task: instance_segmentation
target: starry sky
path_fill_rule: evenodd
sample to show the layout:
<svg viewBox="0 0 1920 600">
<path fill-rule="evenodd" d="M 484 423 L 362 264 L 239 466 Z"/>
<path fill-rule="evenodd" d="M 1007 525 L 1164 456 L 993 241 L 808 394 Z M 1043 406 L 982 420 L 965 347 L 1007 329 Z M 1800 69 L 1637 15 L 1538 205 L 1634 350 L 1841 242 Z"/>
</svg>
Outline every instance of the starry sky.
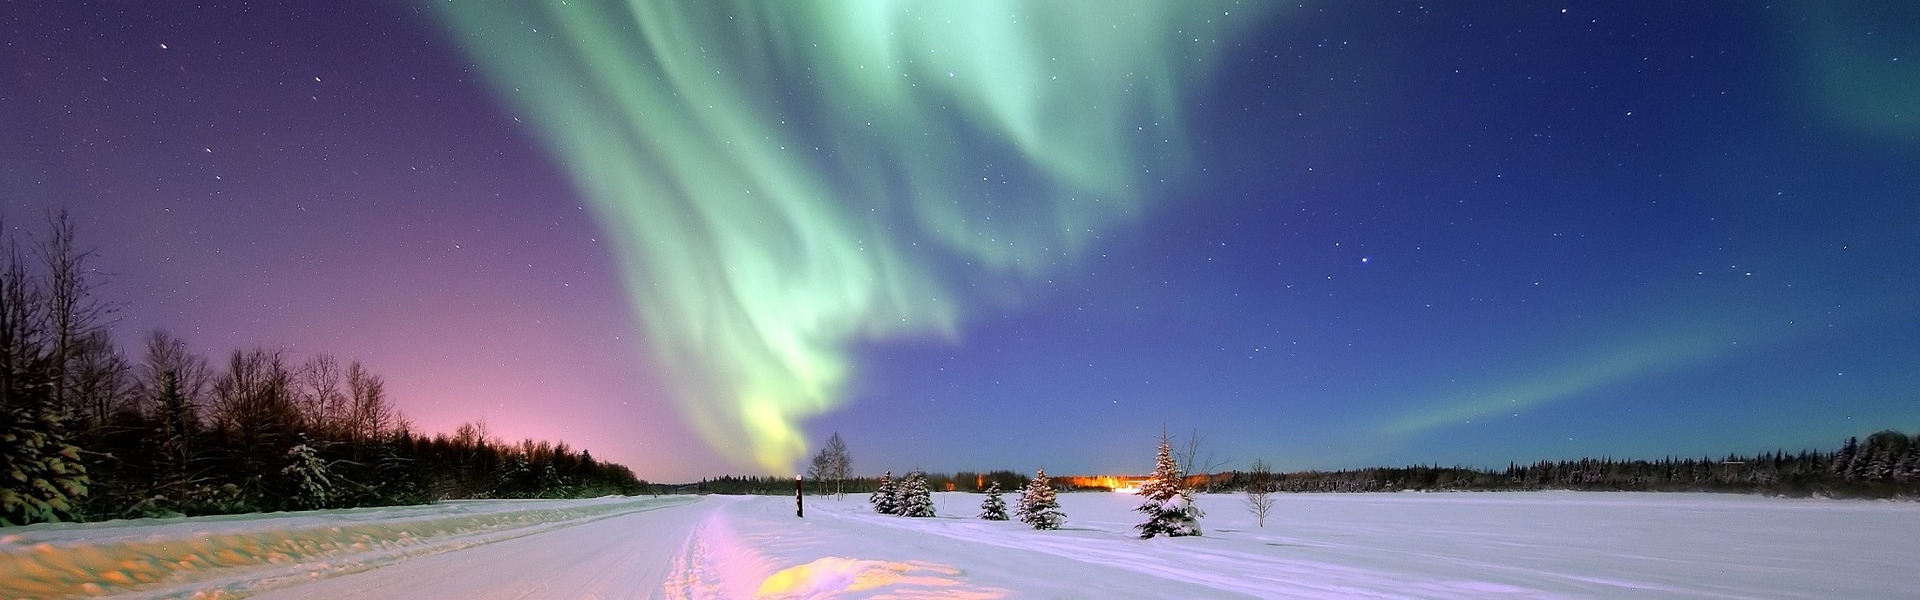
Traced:
<svg viewBox="0 0 1920 600">
<path fill-rule="evenodd" d="M 1920 9 L 1897 3 L 1166 3 L 982 2 L 422 3 L 348 1 L 251 3 L 11 2 L 0 11 L 0 216 L 25 232 L 50 208 L 70 209 L 105 276 L 99 293 L 123 304 L 114 330 L 130 353 L 149 329 L 167 327 L 213 358 L 254 346 L 358 360 L 384 377 L 400 410 L 428 433 L 482 417 L 498 437 L 564 440 L 658 482 L 791 470 L 835 431 L 848 440 L 857 471 L 1047 469 L 1058 474 L 1146 472 L 1158 433 L 1200 434 L 1229 469 L 1261 457 L 1285 470 L 1427 463 L 1487 466 L 1582 456 L 1651 457 L 1827 447 L 1881 429 L 1920 430 L 1920 71 Z"/>
</svg>

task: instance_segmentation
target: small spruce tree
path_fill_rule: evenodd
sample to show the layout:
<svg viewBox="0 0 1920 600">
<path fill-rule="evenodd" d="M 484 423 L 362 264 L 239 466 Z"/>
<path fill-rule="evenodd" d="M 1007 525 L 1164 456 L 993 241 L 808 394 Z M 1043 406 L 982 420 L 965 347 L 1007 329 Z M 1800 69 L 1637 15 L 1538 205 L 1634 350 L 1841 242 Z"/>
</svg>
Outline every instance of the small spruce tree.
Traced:
<svg viewBox="0 0 1920 600">
<path fill-rule="evenodd" d="M 1009 520 L 1006 504 L 1001 496 L 1002 493 L 997 482 L 992 482 L 986 492 L 987 496 L 981 505 L 982 511 L 978 517 L 985 520 L 1004 521 Z"/>
<path fill-rule="evenodd" d="M 1199 513 L 1182 481 L 1181 472 L 1172 457 L 1168 438 L 1163 434 L 1160 440 L 1155 472 L 1142 486 L 1138 494 L 1146 498 L 1136 510 L 1147 515 L 1146 519 L 1135 527 L 1140 530 L 1142 540 L 1164 533 L 1170 537 L 1197 536 L 1201 534 L 1197 520 Z"/>
<path fill-rule="evenodd" d="M 1024 523 L 1029 522 L 1028 515 L 1033 507 L 1032 502 L 1034 498 L 1032 493 L 1033 487 L 1032 480 L 1029 480 L 1028 484 L 1022 489 L 1020 498 L 1017 500 L 1014 511 L 1014 517 Z"/>
<path fill-rule="evenodd" d="M 908 475 L 901 495 L 903 500 L 899 509 L 902 516 L 923 518 L 936 516 L 930 492 L 924 474 L 919 471 L 913 471 Z"/>
<path fill-rule="evenodd" d="M 287 451 L 289 462 L 282 470 L 282 474 L 291 481 L 294 495 L 289 499 L 294 506 L 304 509 L 315 509 L 330 508 L 333 499 L 335 484 L 329 463 L 320 456 L 318 451 L 301 435 L 301 442 Z"/>
<path fill-rule="evenodd" d="M 897 513 L 896 494 L 896 484 L 892 481 L 890 470 L 881 477 L 875 490 L 870 496 L 869 500 L 876 513 L 885 514 L 893 514 Z"/>
<path fill-rule="evenodd" d="M 911 471 L 909 474 L 894 482 L 891 491 L 891 504 L 892 510 L 888 513 L 898 516 L 905 516 L 910 499 L 908 486 L 908 482 L 911 478 Z"/>
<path fill-rule="evenodd" d="M 1065 519 L 1064 513 L 1060 511 L 1054 491 L 1043 469 L 1039 469 L 1036 476 L 1022 493 L 1018 510 L 1018 515 L 1021 521 L 1041 530 L 1057 530 Z"/>
</svg>

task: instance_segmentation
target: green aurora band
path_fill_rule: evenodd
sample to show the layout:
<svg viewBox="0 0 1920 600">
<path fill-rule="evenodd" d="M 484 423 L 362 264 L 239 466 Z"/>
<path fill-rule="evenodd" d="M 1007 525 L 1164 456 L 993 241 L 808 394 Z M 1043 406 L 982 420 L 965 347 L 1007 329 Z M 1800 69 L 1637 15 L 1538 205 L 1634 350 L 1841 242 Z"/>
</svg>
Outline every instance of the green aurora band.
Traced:
<svg viewBox="0 0 1920 600">
<path fill-rule="evenodd" d="M 647 334 L 647 352 L 671 380 L 681 412 L 710 445 L 737 462 L 788 473 L 806 450 L 800 422 L 840 404 L 853 371 L 849 349 L 859 341 L 934 335 L 954 339 L 965 302 L 1008 297 L 1017 285 L 1080 254 L 1101 234 L 1138 216 L 1149 196 L 1143 188 L 1182 162 L 1178 101 L 1231 31 L 1256 20 L 1252 11 L 1214 3 L 968 0 L 964 2 L 636 1 L 626 2 L 439 2 L 432 5 L 485 73 L 498 95 L 518 109 L 590 203 L 615 245 L 632 304 Z"/>
<path fill-rule="evenodd" d="M 1379 432 L 1387 439 L 1402 439 L 1468 423 L 1472 421 L 1537 409 L 1554 403 L 1568 401 L 1612 387 L 1675 371 L 1714 360 L 1728 352 L 1727 333 L 1699 331 L 1695 332 L 1669 332 L 1645 336 L 1598 351 L 1591 351 L 1573 360 L 1562 360 L 1551 364 L 1532 375 L 1484 386 L 1473 393 L 1420 399 L 1420 410 L 1385 423 Z"/>
</svg>

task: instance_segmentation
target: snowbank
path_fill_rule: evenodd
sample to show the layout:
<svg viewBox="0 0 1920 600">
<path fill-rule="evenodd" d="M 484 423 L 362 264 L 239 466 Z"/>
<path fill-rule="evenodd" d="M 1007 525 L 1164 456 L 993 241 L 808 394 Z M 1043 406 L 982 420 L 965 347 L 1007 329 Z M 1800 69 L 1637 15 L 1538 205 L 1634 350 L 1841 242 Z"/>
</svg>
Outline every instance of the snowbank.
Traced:
<svg viewBox="0 0 1920 600">
<path fill-rule="evenodd" d="M 593 518 L 671 503 L 690 502 L 691 498 L 643 499 L 612 497 L 573 501 L 458 501 L 431 505 L 185 518 L 125 520 L 83 524 L 43 524 L 7 530 L 0 537 L 0 597 L 47 597 L 102 594 L 137 589 L 153 590 L 177 583 L 203 595 L 215 589 L 238 593 L 272 587 L 289 578 L 316 578 L 378 567 L 411 557 L 444 552 L 529 534 Z"/>
</svg>

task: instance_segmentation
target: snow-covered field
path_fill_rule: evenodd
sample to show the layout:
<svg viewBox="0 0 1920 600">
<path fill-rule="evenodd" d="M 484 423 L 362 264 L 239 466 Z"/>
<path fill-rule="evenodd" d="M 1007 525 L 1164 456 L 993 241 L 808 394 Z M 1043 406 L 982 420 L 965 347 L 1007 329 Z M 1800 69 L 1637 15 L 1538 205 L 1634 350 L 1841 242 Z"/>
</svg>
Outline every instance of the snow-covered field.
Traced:
<svg viewBox="0 0 1920 600">
<path fill-rule="evenodd" d="M 1920 503 L 1776 499 L 1730 495 L 1548 492 L 1416 494 L 1280 494 L 1265 527 L 1257 527 L 1237 495 L 1202 496 L 1204 538 L 1138 540 L 1133 534 L 1135 496 L 1100 493 L 1061 494 L 1068 522 L 1061 531 L 1034 531 L 1017 523 L 974 520 L 981 495 L 936 493 L 937 519 L 876 516 L 854 495 L 840 501 L 809 496 L 805 519 L 794 518 L 792 498 L 712 496 L 544 501 L 451 502 L 432 506 L 24 527 L 0 530 L 0 597 L 66 596 L 328 598 L 720 598 L 779 597 L 926 598 L 1183 598 L 1260 597 L 1273 598 L 1873 598 L 1920 597 L 1913 569 L 1920 561 Z"/>
</svg>

